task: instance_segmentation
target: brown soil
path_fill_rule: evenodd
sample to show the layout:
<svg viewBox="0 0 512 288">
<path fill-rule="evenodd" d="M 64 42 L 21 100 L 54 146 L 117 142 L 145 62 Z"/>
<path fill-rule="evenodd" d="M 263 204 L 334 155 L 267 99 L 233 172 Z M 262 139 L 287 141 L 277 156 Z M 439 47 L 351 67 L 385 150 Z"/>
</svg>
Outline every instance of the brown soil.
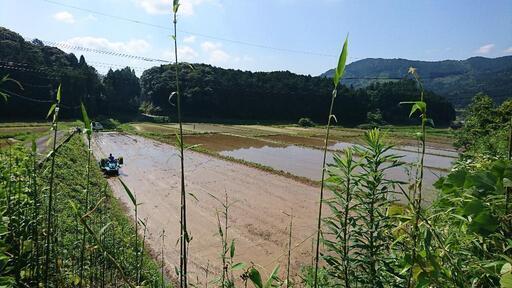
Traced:
<svg viewBox="0 0 512 288">
<path fill-rule="evenodd" d="M 324 139 L 315 137 L 305 137 L 289 135 L 270 135 L 272 136 L 267 136 L 263 138 L 268 139 L 274 141 L 282 142 L 287 144 L 311 146 L 320 148 L 324 146 Z M 330 139 L 329 144 L 331 145 L 336 143 L 336 141 L 331 141 Z"/>
<path fill-rule="evenodd" d="M 278 145 L 271 142 L 246 137 L 229 135 L 221 134 L 210 134 L 206 135 L 184 135 L 184 142 L 188 145 L 200 145 L 206 149 L 210 151 L 221 152 L 219 151 L 233 150 L 243 148 L 260 148 L 265 146 L 269 146 L 273 147 Z"/>
<path fill-rule="evenodd" d="M 289 212 L 292 208 L 294 216 L 293 246 L 298 245 L 292 252 L 292 270 L 294 274 L 299 271 L 301 263 L 311 263 L 311 237 L 315 235 L 318 189 L 292 180 L 240 164 L 222 160 L 188 150 L 185 155 L 186 181 L 187 193 L 193 193 L 197 200 L 193 196 L 188 197 L 188 223 L 189 231 L 193 239 L 190 244 L 190 279 L 204 279 L 204 268 L 210 262 L 210 268 L 217 272 L 220 268 L 220 241 L 217 232 L 216 210 L 222 207 L 210 194 L 222 200 L 227 192 L 230 202 L 234 202 L 229 211 L 229 227 L 228 238 L 235 239 L 236 247 L 235 262 L 253 262 L 263 267 L 266 275 L 279 263 L 282 273 L 286 268 L 287 228 L 289 218 L 282 212 Z M 166 229 L 165 257 L 167 268 L 172 271 L 179 263 L 179 246 L 175 244 L 179 236 L 180 194 L 179 162 L 178 151 L 172 146 L 156 142 L 145 138 L 114 133 L 98 133 L 94 140 L 94 154 L 98 158 L 112 153 L 116 156 L 124 156 L 125 165 L 121 169 L 121 177 L 135 194 L 139 203 L 139 218 L 148 218 L 149 233 L 148 242 L 153 249 L 158 250 L 161 244 L 159 239 L 162 229 Z M 110 178 L 109 182 L 116 196 L 129 206 L 131 202 L 116 178 Z"/>
</svg>

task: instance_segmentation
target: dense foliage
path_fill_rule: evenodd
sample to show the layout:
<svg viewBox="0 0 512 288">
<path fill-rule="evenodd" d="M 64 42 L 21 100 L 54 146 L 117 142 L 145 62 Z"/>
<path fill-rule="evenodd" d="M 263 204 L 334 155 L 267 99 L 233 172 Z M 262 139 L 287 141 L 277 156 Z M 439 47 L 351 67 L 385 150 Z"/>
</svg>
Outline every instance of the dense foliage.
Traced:
<svg viewBox="0 0 512 288">
<path fill-rule="evenodd" d="M 114 257 L 129 279 L 135 283 L 137 263 L 133 247 L 134 239 L 132 224 L 124 214 L 123 209 L 112 195 L 99 170 L 93 169 L 90 175 L 90 199 L 87 206 L 84 193 L 87 179 L 86 173 L 87 151 L 81 137 L 77 136 L 59 150 L 56 157 L 55 182 L 54 221 L 52 221 L 52 235 L 51 255 L 49 267 L 50 287 L 77 287 L 80 279 L 80 263 L 81 241 L 83 228 L 78 219 L 89 209 L 93 210 L 86 219 L 94 234 L 87 234 L 86 257 L 84 261 L 83 287 L 117 287 L 123 283 L 121 272 L 116 268 L 116 264 L 107 257 L 102 248 L 108 249 L 108 253 Z M 17 145 L 0 151 L 0 287 L 37 287 L 44 282 L 45 243 L 44 239 L 48 230 L 45 224 L 48 207 L 47 195 L 50 175 L 49 163 L 38 169 L 35 154 L 23 146 Z M 160 278 L 156 264 L 147 254 L 143 261 L 140 283 L 152 286 L 158 285 Z"/>
<path fill-rule="evenodd" d="M 472 98 L 476 93 L 483 92 L 489 95 L 495 102 L 500 103 L 508 98 L 512 89 L 510 78 L 512 74 L 512 55 L 493 59 L 481 57 L 473 57 L 463 61 L 450 60 L 430 62 L 401 59 L 365 59 L 353 62 L 347 66 L 347 74 L 342 83 L 348 85 L 352 85 L 357 88 L 365 87 L 374 82 L 385 82 L 387 78 L 400 79 L 406 74 L 409 67 L 416 67 L 421 71 L 424 84 L 426 88 L 444 96 L 457 107 L 463 107 L 470 103 Z M 329 70 L 320 76 L 332 77 L 334 70 Z M 384 80 L 376 80 L 371 78 L 384 78 Z"/>
<path fill-rule="evenodd" d="M 476 157 L 484 155 L 491 156 L 494 158 L 504 158 L 507 152 L 508 139 L 507 137 L 512 119 L 512 100 L 508 100 L 497 106 L 493 99 L 485 94 L 479 93 L 474 97 L 473 101 L 467 108 L 464 113 L 464 126 L 456 134 L 456 139 L 455 146 L 464 149 L 466 156 Z"/>
<path fill-rule="evenodd" d="M 138 110 L 140 101 L 140 87 L 139 80 L 134 71 L 128 67 L 123 69 L 114 71 L 110 69 L 103 80 L 105 101 L 106 107 L 101 107 L 98 113 L 104 115 L 129 114 L 133 114 Z"/>
<path fill-rule="evenodd" d="M 429 206 L 423 208 L 419 211 L 418 226 L 414 225 L 416 212 L 411 207 L 394 204 L 387 200 L 393 191 L 408 194 L 407 190 L 391 189 L 393 180 L 382 177 L 382 172 L 388 164 L 378 169 L 376 174 L 368 164 L 378 159 L 374 153 L 387 148 L 368 141 L 366 151 L 348 151 L 343 155 L 335 156 L 336 163 L 330 167 L 330 187 L 335 195 L 327 201 L 333 214 L 325 219 L 324 241 L 326 249 L 324 256 L 327 264 L 328 279 L 326 287 L 511 287 L 512 244 L 509 237 L 512 230 L 509 190 L 512 186 L 512 162 L 506 159 L 496 160 L 478 167 L 460 167 L 438 181 L 435 186 L 438 190 L 438 198 Z M 411 238 L 415 230 L 420 236 L 420 241 L 414 244 Z M 352 153 L 365 156 L 362 160 L 353 159 Z M 377 193 L 369 193 L 370 189 L 379 189 Z M 356 172 L 359 167 L 362 172 Z"/>
<path fill-rule="evenodd" d="M 203 119 L 233 119 L 256 120 L 295 121 L 306 116 L 319 124 L 324 122 L 325 108 L 329 105 L 332 80 L 324 78 L 293 74 L 287 71 L 275 72 L 253 72 L 219 68 L 204 64 L 194 64 L 193 66 L 181 65 L 180 81 L 183 85 L 183 112 L 188 118 Z M 368 119 L 368 112 L 381 113 L 384 121 L 391 124 L 417 123 L 407 117 L 408 108 L 398 105 L 403 101 L 411 101 L 419 92 L 413 81 L 405 80 L 394 83 L 375 84 L 365 89 L 340 88 L 334 109 L 339 125 L 356 125 L 370 121 L 374 118 Z M 169 104 L 169 96 L 175 89 L 175 80 L 172 73 L 174 65 L 166 65 L 146 70 L 141 77 L 142 97 L 163 111 L 175 111 L 173 100 Z M 426 100 L 430 107 L 431 117 L 437 125 L 446 125 L 456 117 L 452 105 L 434 93 L 427 93 Z"/>
</svg>

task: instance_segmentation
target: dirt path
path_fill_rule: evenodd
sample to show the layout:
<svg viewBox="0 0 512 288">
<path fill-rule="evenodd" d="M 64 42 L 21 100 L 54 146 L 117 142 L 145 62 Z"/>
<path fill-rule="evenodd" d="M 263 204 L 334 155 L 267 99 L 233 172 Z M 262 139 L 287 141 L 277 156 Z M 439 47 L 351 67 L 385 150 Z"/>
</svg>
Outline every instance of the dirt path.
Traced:
<svg viewBox="0 0 512 288">
<path fill-rule="evenodd" d="M 287 230 L 289 219 L 282 211 L 288 212 L 293 208 L 294 218 L 293 245 L 305 241 L 293 251 L 292 258 L 292 271 L 298 272 L 299 265 L 311 262 L 311 237 L 315 232 L 315 223 L 318 189 L 294 181 L 290 179 L 239 164 L 222 160 L 187 150 L 185 158 L 187 192 L 193 193 L 198 200 L 188 196 L 188 224 L 190 233 L 193 238 L 190 245 L 190 279 L 204 279 L 204 272 L 200 269 L 210 263 L 210 269 L 220 271 L 220 241 L 217 235 L 217 226 L 216 209 L 221 209 L 220 204 L 208 194 L 223 199 L 226 192 L 232 205 L 230 211 L 229 224 L 230 228 L 228 237 L 236 240 L 236 262 L 253 262 L 263 266 L 268 274 L 278 262 L 283 272 L 286 266 Z M 174 267 L 179 265 L 179 245 L 175 245 L 179 235 L 180 196 L 179 159 L 176 148 L 140 137 L 115 133 L 97 133 L 93 142 L 95 157 L 103 157 L 109 153 L 124 157 L 125 164 L 121 171 L 121 177 L 136 195 L 138 202 L 142 203 L 139 207 L 139 218 L 148 218 L 149 236 L 149 243 L 154 250 L 159 250 L 161 246 L 159 236 L 164 228 L 166 230 L 165 257 L 169 270 L 174 272 Z M 116 178 L 110 178 L 109 182 L 116 196 L 129 206 L 130 201 Z"/>
</svg>

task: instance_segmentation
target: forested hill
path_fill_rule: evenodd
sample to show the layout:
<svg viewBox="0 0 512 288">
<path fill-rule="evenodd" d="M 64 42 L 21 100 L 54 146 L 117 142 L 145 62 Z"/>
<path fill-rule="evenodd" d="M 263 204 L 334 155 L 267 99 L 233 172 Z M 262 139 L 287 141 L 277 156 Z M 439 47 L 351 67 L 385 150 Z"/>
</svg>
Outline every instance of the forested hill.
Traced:
<svg viewBox="0 0 512 288">
<path fill-rule="evenodd" d="M 462 61 L 450 60 L 432 62 L 426 61 L 417 61 L 402 59 L 380 59 L 370 58 L 357 61 L 347 65 L 345 77 L 342 83 L 348 85 L 352 85 L 357 88 L 364 87 L 377 81 L 390 81 L 386 80 L 363 79 L 367 78 L 401 78 L 406 75 L 409 67 L 415 67 L 423 81 L 426 88 L 444 96 L 456 106 L 462 107 L 470 103 L 473 96 L 480 91 L 492 97 L 496 102 L 500 103 L 512 96 L 512 56 L 496 58 L 473 57 Z M 332 77 L 334 71 L 330 70 L 319 76 Z"/>
<path fill-rule="evenodd" d="M 333 85 L 331 80 L 324 77 L 314 77 L 295 74 L 287 71 L 267 72 L 255 72 L 225 69 L 204 64 L 181 65 L 180 74 L 180 86 L 184 100 L 184 112 L 187 117 L 200 118 L 221 118 L 234 119 L 295 121 L 302 117 L 308 117 L 320 123 L 325 122 Z M 399 105 L 400 101 L 417 101 L 420 94 L 413 80 L 406 80 L 394 83 L 390 82 L 371 86 L 364 89 L 351 89 L 345 86 L 340 89 L 334 109 L 339 125 L 353 125 L 370 122 L 401 124 L 412 123 L 409 116 L 410 107 Z M 174 65 L 164 65 L 146 70 L 141 77 L 142 97 L 162 111 L 172 111 L 173 107 L 168 101 L 168 97 L 175 90 Z M 429 115 L 439 125 L 447 125 L 455 116 L 453 106 L 443 98 L 431 92 L 426 92 L 426 101 L 429 106 Z"/>
<path fill-rule="evenodd" d="M 79 104 L 83 100 L 93 118 L 99 115 L 129 119 L 137 117 L 139 110 L 150 114 L 175 115 L 175 106 L 169 104 L 169 96 L 175 89 L 174 65 L 164 65 L 146 70 L 139 79 L 129 67 L 120 70 L 110 71 L 104 76 L 99 75 L 94 67 L 88 65 L 84 57 L 66 53 L 56 48 L 47 46 L 37 39 L 27 43 L 19 34 L 0 27 L 0 76 L 8 75 L 23 84 L 24 90 L 11 83 L 0 88 L 12 92 L 7 102 L 0 98 L 0 119 L 44 119 L 54 97 L 58 85 L 62 83 L 62 105 L 61 116 L 65 118 L 80 118 Z M 205 119 L 212 121 L 232 120 L 296 122 L 299 118 L 308 117 L 319 123 L 325 122 L 333 85 L 331 79 L 295 74 L 287 71 L 265 72 L 253 72 L 219 68 L 204 64 L 181 64 L 180 75 L 185 117 L 190 120 Z M 418 100 L 419 93 L 415 83 L 408 79 L 395 83 L 385 83 L 361 89 L 340 88 L 334 111 L 341 125 L 355 125 L 371 122 L 377 124 L 403 124 L 412 123 L 408 116 L 410 107 L 400 106 L 399 102 Z M 426 98 L 429 108 L 429 115 L 437 125 L 446 125 L 456 116 L 452 105 L 436 94 L 428 92 Z"/>
<path fill-rule="evenodd" d="M 2 89 L 11 92 L 7 103 L 0 99 L 0 118 L 6 119 L 44 119 L 54 98 L 58 85 L 62 84 L 62 102 L 60 115 L 65 118 L 74 118 L 80 115 L 79 105 L 82 100 L 92 115 L 119 113 L 132 113 L 137 111 L 140 92 L 139 80 L 130 68 L 113 71 L 109 71 L 105 77 L 100 77 L 95 68 L 87 64 L 83 56 L 78 58 L 73 54 L 68 54 L 57 48 L 45 45 L 37 39 L 29 42 L 13 31 L 0 27 L 0 78 L 6 75 L 22 84 L 23 90 L 13 83 L 7 83 Z"/>
</svg>

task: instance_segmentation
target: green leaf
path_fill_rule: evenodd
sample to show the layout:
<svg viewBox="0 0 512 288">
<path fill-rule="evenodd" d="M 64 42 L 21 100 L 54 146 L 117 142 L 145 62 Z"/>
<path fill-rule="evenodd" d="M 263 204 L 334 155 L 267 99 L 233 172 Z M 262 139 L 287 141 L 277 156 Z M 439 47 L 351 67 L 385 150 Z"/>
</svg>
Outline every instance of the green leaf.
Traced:
<svg viewBox="0 0 512 288">
<path fill-rule="evenodd" d="M 478 214 L 482 212 L 485 208 L 481 200 L 474 199 L 476 200 L 471 201 L 464 205 L 463 211 L 465 216 L 470 216 Z"/>
<path fill-rule="evenodd" d="M 342 51 L 339 57 L 337 68 L 336 68 L 334 77 L 333 79 L 335 87 L 339 86 L 340 81 L 344 74 L 345 70 L 345 66 L 348 53 L 348 34 L 347 36 L 344 43 Z"/>
<path fill-rule="evenodd" d="M 278 271 L 279 269 L 279 265 L 277 265 L 272 272 L 267 281 L 265 285 L 265 288 L 271 288 L 274 281 L 278 279 L 277 276 Z"/>
<path fill-rule="evenodd" d="M 424 121 L 426 121 L 426 124 L 430 124 L 431 127 L 435 127 L 435 124 L 433 120 L 434 119 L 428 118 Z"/>
<path fill-rule="evenodd" d="M 107 223 L 104 227 L 101 228 L 98 234 L 98 235 L 102 235 L 105 231 L 112 223 L 113 222 L 111 222 Z"/>
<path fill-rule="evenodd" d="M 179 0 L 174 0 L 173 3 L 173 13 L 175 13 L 175 15 L 178 11 L 180 4 L 179 5 Z"/>
<path fill-rule="evenodd" d="M 416 111 L 420 111 L 422 114 L 426 112 L 426 103 L 421 101 L 418 101 L 412 106 L 411 111 L 409 117 L 411 117 Z"/>
<path fill-rule="evenodd" d="M 2 92 L 1 90 L 0 92 L 0 96 L 2 96 L 7 103 L 8 100 L 8 95 L 7 94 Z"/>
<path fill-rule="evenodd" d="M 512 273 L 512 265 L 509 263 L 505 263 L 502 267 L 500 273 L 501 274 Z"/>
<path fill-rule="evenodd" d="M 119 177 L 119 180 L 124 188 L 124 189 L 128 195 L 132 202 L 135 207 L 137 205 L 136 198 L 134 196 L 134 195 L 124 182 Z"/>
<path fill-rule="evenodd" d="M 263 286 L 261 276 L 258 270 L 257 271 L 254 267 L 250 269 L 248 273 L 249 278 L 254 285 L 258 288 L 263 288 Z"/>
<path fill-rule="evenodd" d="M 495 216 L 491 215 L 488 211 L 485 211 L 480 213 L 473 219 L 474 220 L 470 223 L 469 228 L 470 230 L 481 235 L 487 235 L 492 233 L 496 231 L 499 225 L 499 221 L 497 220 Z"/>
<path fill-rule="evenodd" d="M 501 288 L 512 288 L 512 273 L 509 273 L 502 275 L 500 281 Z"/>
<path fill-rule="evenodd" d="M 57 92 L 57 96 L 56 98 L 58 103 L 62 102 L 61 101 L 61 84 L 59 84 Z"/>
<path fill-rule="evenodd" d="M 195 196 L 195 194 L 189 192 L 188 194 L 194 198 L 195 200 L 199 202 L 198 198 Z"/>
<path fill-rule="evenodd" d="M 85 129 L 88 136 L 89 137 L 92 130 L 91 129 L 91 122 L 89 118 L 85 107 L 82 101 L 81 103 L 81 108 L 82 116 L 84 124 Z"/>
<path fill-rule="evenodd" d="M 237 271 L 235 270 L 240 270 L 244 269 L 246 265 L 244 263 L 240 262 L 238 263 L 236 263 L 231 266 L 231 269 Z"/>
<path fill-rule="evenodd" d="M 411 109 L 409 117 L 411 117 L 416 111 L 420 111 L 421 115 L 422 114 L 426 113 L 427 104 L 425 102 L 421 101 L 417 101 L 413 102 L 409 101 L 404 101 L 406 102 L 402 102 L 398 103 L 401 105 L 408 104 L 413 104 L 411 108 Z M 432 123 L 433 125 L 433 120 Z"/>
<path fill-rule="evenodd" d="M 56 104 L 52 104 L 50 108 L 46 118 L 49 118 L 51 114 L 52 114 L 56 107 Z"/>
<path fill-rule="evenodd" d="M 231 242 L 230 249 L 230 257 L 233 258 L 235 254 L 235 245 L 234 238 Z"/>
</svg>

